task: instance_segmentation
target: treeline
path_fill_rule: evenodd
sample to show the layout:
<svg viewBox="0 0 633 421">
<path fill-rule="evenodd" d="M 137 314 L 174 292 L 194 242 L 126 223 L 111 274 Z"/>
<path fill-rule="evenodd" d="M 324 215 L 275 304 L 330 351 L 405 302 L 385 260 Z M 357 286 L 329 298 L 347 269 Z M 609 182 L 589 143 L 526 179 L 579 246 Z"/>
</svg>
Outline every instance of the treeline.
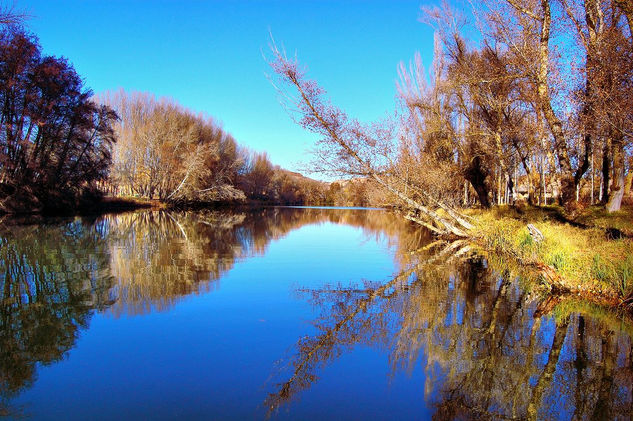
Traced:
<svg viewBox="0 0 633 421">
<path fill-rule="evenodd" d="M 327 183 L 317 181 L 273 165 L 266 153 L 255 152 L 243 147 L 213 119 L 189 110 L 166 98 L 156 99 L 152 94 L 120 90 L 115 92 L 107 92 L 99 96 L 99 102 L 113 109 L 119 117 L 113 127 L 117 142 L 112 145 L 112 164 L 109 178 L 103 184 L 103 189 L 112 196 L 152 199 L 173 203 L 238 203 L 249 201 L 260 203 L 296 205 L 364 206 L 385 204 L 385 199 L 370 181 L 363 178 Z"/>
<path fill-rule="evenodd" d="M 279 204 L 323 204 L 326 184 L 283 169 L 273 164 L 266 153 L 254 152 L 242 146 L 212 118 L 186 109 L 172 100 L 164 98 L 157 99 L 153 94 L 119 90 L 115 92 L 106 92 L 98 97 L 98 101 L 115 111 L 119 119 L 112 124 L 116 142 L 112 146 L 112 163 L 109 176 L 101 187 L 111 196 L 155 199 L 172 204 L 211 203 L 242 203 L 248 201 Z"/>
<path fill-rule="evenodd" d="M 249 201 L 272 204 L 325 205 L 328 184 L 316 181 L 273 165 L 266 153 L 258 153 L 243 147 L 213 119 L 185 108 L 170 99 L 158 99 L 148 93 L 117 91 L 95 96 L 66 59 L 43 55 L 36 37 L 17 25 L 21 19 L 5 10 L 0 20 L 0 123 L 0 212 L 64 211 L 93 206 L 101 200 L 104 194 L 115 197 L 156 200 L 172 204 L 242 203 Z"/>
</svg>

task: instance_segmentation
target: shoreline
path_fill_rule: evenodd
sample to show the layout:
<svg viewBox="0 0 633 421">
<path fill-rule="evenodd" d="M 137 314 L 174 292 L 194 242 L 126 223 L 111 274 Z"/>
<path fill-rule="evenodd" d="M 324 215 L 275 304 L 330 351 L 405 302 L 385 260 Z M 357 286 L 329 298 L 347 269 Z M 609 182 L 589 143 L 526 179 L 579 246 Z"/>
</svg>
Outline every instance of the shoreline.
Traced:
<svg viewBox="0 0 633 421">
<path fill-rule="evenodd" d="M 161 210 L 183 210 L 187 211 L 204 210 L 231 209 L 236 210 L 272 207 L 311 208 L 336 209 L 361 209 L 388 210 L 388 208 L 366 207 L 351 207 L 331 206 L 319 204 L 305 204 L 264 201 L 253 199 L 242 202 L 221 201 L 213 202 L 197 202 L 175 203 L 164 202 L 157 199 L 142 199 L 130 197 L 107 197 L 95 202 L 81 204 L 71 208 L 44 209 L 29 211 L 7 212 L 0 209 L 0 217 L 11 216 L 19 217 L 34 216 L 42 217 L 73 216 L 86 216 L 133 211 L 142 209 Z"/>
<path fill-rule="evenodd" d="M 619 271 L 626 277 L 633 269 L 633 259 L 625 255 L 633 252 L 633 239 L 628 225 L 617 224 L 617 217 L 596 217 L 591 215 L 574 219 L 568 219 L 560 213 L 560 209 L 552 207 L 506 208 L 500 207 L 485 211 L 471 210 L 470 215 L 478 221 L 476 230 L 468 240 L 484 255 L 493 254 L 504 256 L 515 262 L 504 262 L 509 266 L 517 265 L 531 272 L 540 279 L 535 280 L 537 288 L 552 297 L 572 296 L 603 307 L 626 313 L 630 320 L 633 315 L 633 280 L 627 278 L 622 281 L 619 289 L 614 283 L 618 282 Z M 299 208 L 314 206 L 266 202 L 251 200 L 242 203 L 228 202 L 170 204 L 160 201 L 121 197 L 105 197 L 100 201 L 70 209 L 59 209 L 50 211 L 30 212 L 0 213 L 0 218 L 94 216 L 109 213 L 119 213 L 140 210 L 245 210 L 266 207 L 285 206 Z M 547 234 L 543 244 L 533 242 L 524 228 L 529 223 L 534 223 Z M 595 279 L 596 263 L 610 266 L 603 270 L 605 279 Z M 629 206 L 620 219 L 629 218 L 628 211 L 633 217 L 633 207 Z M 576 268 L 569 269 L 564 266 L 575 260 Z M 619 256 L 613 256 L 614 244 L 619 247 Z M 608 236 L 613 232 L 619 233 L 615 239 Z M 327 209 L 336 207 L 314 205 L 320 208 Z M 601 233 L 602 239 L 596 238 L 597 233 Z M 554 261 L 548 261 L 552 254 Z"/>
<path fill-rule="evenodd" d="M 633 208 L 629 205 L 617 214 L 604 216 L 597 208 L 589 208 L 582 214 L 570 220 L 562 219 L 561 210 L 555 207 L 543 208 L 534 207 L 522 209 L 500 208 L 478 212 L 474 215 L 478 223 L 471 240 L 482 253 L 496 255 L 502 262 L 497 266 L 505 266 L 518 272 L 527 271 L 534 273 L 535 286 L 551 296 L 572 296 L 613 310 L 625 312 L 630 320 L 633 315 L 633 238 L 630 231 L 633 226 Z M 543 233 L 544 239 L 536 242 L 527 229 L 527 224 L 533 224 Z"/>
</svg>

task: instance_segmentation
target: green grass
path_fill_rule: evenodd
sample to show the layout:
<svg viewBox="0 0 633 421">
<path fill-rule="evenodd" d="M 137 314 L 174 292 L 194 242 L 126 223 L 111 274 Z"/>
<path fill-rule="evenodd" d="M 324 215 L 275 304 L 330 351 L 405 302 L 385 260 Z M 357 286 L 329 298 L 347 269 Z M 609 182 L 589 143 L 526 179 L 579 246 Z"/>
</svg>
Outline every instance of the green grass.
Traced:
<svg viewBox="0 0 633 421">
<path fill-rule="evenodd" d="M 629 208 L 614 214 L 605 214 L 593 209 L 582 215 L 583 223 L 590 228 L 583 228 L 564 222 L 565 218 L 560 208 L 554 206 L 517 208 L 499 207 L 486 211 L 471 211 L 470 215 L 477 220 L 475 235 L 487 249 L 499 252 L 512 254 L 525 263 L 546 264 L 554 268 L 559 275 L 579 289 L 596 293 L 614 295 L 622 297 L 633 292 L 633 241 L 630 237 L 610 241 L 605 234 L 605 228 L 615 228 L 626 230 L 629 225 L 633 225 L 633 209 Z M 531 237 L 526 227 L 527 223 L 532 223 L 543 233 L 545 240 L 539 243 Z"/>
</svg>

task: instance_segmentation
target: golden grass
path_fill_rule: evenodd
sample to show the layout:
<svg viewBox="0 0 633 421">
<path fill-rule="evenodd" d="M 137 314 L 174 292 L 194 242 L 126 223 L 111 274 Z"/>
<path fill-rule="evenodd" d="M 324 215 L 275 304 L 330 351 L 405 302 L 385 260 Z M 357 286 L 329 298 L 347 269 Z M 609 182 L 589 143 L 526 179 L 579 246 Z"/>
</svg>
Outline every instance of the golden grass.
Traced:
<svg viewBox="0 0 633 421">
<path fill-rule="evenodd" d="M 543 264 L 553 267 L 560 276 L 586 291 L 623 297 L 633 292 L 633 241 L 630 237 L 610 241 L 605 233 L 605 228 L 626 229 L 632 222 L 633 210 L 629 208 L 611 215 L 594 210 L 583 214 L 583 223 L 591 228 L 581 228 L 565 222 L 559 207 L 540 207 L 520 208 L 498 207 L 487 211 L 469 211 L 470 215 L 477 220 L 476 228 L 473 233 L 488 249 L 503 253 L 510 253 L 526 263 Z M 540 243 L 534 242 L 527 229 L 527 223 L 531 223 L 543 233 L 545 240 Z"/>
</svg>

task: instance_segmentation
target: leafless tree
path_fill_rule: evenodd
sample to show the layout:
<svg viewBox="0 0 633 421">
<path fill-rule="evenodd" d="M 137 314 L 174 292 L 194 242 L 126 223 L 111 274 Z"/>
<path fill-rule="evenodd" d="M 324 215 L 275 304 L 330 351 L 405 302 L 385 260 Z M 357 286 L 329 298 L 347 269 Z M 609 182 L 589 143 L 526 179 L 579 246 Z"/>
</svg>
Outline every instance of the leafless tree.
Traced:
<svg viewBox="0 0 633 421">
<path fill-rule="evenodd" d="M 473 227 L 461 214 L 425 189 L 415 186 L 411 186 L 399 171 L 395 171 L 399 148 L 399 139 L 394 122 L 387 121 L 371 124 L 363 124 L 349 117 L 342 111 L 323 98 L 324 90 L 313 81 L 308 78 L 296 59 L 291 59 L 273 43 L 271 50 L 273 56 L 270 64 L 274 72 L 273 83 L 280 93 L 286 107 L 300 125 L 309 130 L 322 136 L 318 142 L 314 154 L 314 165 L 317 170 L 341 176 L 359 176 L 371 178 L 379 185 L 390 193 L 406 207 L 412 211 L 406 216 L 438 234 L 449 234 L 461 237 L 468 236 L 468 230 Z M 415 200 L 408 190 L 417 192 L 419 199 Z M 439 213 L 437 209 L 443 209 L 443 214 Z M 433 165 L 432 161 L 426 165 Z"/>
</svg>

